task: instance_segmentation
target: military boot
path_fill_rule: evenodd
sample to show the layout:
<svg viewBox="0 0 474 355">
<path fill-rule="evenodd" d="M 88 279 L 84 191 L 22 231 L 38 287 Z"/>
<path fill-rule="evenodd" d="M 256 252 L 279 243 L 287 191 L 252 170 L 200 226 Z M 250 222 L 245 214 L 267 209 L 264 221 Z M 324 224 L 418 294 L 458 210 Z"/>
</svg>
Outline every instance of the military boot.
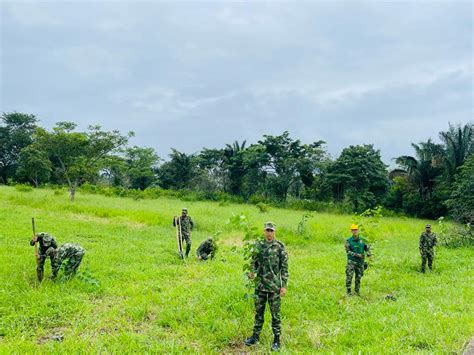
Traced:
<svg viewBox="0 0 474 355">
<path fill-rule="evenodd" d="M 244 341 L 245 345 L 250 346 L 254 345 L 259 342 L 259 335 L 258 335 L 254 333 L 253 335 L 248 338 Z"/>
<path fill-rule="evenodd" d="M 273 342 L 271 346 L 271 351 L 276 351 L 280 350 L 280 336 L 275 334 Z"/>
<path fill-rule="evenodd" d="M 191 247 L 189 244 L 186 246 L 186 251 L 185 256 L 188 257 Z"/>
<path fill-rule="evenodd" d="M 351 295 L 352 293 L 351 288 L 347 288 L 347 295 Z"/>
</svg>

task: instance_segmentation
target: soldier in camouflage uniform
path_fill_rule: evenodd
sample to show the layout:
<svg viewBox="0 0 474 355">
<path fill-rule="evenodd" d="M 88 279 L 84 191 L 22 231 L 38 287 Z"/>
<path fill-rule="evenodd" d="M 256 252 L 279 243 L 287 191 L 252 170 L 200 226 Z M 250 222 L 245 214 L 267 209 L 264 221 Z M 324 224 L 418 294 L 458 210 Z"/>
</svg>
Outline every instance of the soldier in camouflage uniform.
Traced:
<svg viewBox="0 0 474 355">
<path fill-rule="evenodd" d="M 288 256 L 283 244 L 275 239 L 275 225 L 271 222 L 266 222 L 264 231 L 265 239 L 256 243 L 256 251 L 252 260 L 252 271 L 249 275 L 250 279 L 256 276 L 255 299 L 255 319 L 253 335 L 244 341 L 247 346 L 253 345 L 257 343 L 264 323 L 264 313 L 266 304 L 268 301 L 272 317 L 272 328 L 274 335 L 274 339 L 271 348 L 272 352 L 280 349 L 281 324 L 280 311 L 281 296 L 286 295 L 286 287 L 288 279 Z"/>
<path fill-rule="evenodd" d="M 39 245 L 38 252 L 37 273 L 37 277 L 40 282 L 43 280 L 44 274 L 44 265 L 47 258 L 47 253 L 49 249 L 53 250 L 57 248 L 57 244 L 53 236 L 47 233 L 43 232 L 38 234 L 30 241 L 30 246 L 34 246 L 37 241 Z M 53 259 L 54 258 L 50 257 L 51 265 L 53 265 Z"/>
<path fill-rule="evenodd" d="M 370 248 L 359 236 L 359 230 L 357 225 L 353 224 L 351 227 L 352 236 L 346 240 L 345 245 L 345 249 L 347 254 L 346 277 L 346 286 L 347 294 L 351 296 L 351 289 L 352 279 L 355 273 L 354 291 L 359 296 L 361 278 L 362 278 L 366 264 L 364 261 L 366 253 L 369 258 L 371 255 Z"/>
<path fill-rule="evenodd" d="M 436 234 L 431 232 L 431 225 L 427 224 L 425 227 L 425 231 L 420 235 L 419 244 L 419 248 L 422 261 L 421 264 L 421 272 L 425 274 L 426 264 L 427 263 L 430 270 L 432 270 L 433 262 L 435 254 L 434 248 L 437 244 L 437 238 Z"/>
<path fill-rule="evenodd" d="M 193 230 L 194 224 L 190 216 L 186 215 L 188 211 L 187 208 L 183 208 L 182 211 L 182 215 L 178 218 L 175 216 L 173 220 L 173 225 L 175 228 L 177 224 L 181 226 L 181 233 L 182 237 L 186 242 L 186 256 L 187 258 L 191 248 L 191 231 Z"/>
<path fill-rule="evenodd" d="M 52 249 L 48 250 L 48 254 L 53 257 L 52 268 L 52 274 L 51 278 L 54 279 L 56 278 L 60 268 L 65 260 L 68 260 L 65 267 L 65 276 L 71 276 L 75 274 L 80 264 L 85 253 L 84 248 L 77 244 L 67 243 L 59 247 L 60 248 L 56 250 Z"/>
<path fill-rule="evenodd" d="M 210 257 L 212 259 L 213 259 L 217 250 L 217 246 L 215 240 L 214 242 L 213 238 L 209 238 L 207 239 L 201 243 L 196 251 L 197 258 L 200 260 L 206 260 Z"/>
</svg>

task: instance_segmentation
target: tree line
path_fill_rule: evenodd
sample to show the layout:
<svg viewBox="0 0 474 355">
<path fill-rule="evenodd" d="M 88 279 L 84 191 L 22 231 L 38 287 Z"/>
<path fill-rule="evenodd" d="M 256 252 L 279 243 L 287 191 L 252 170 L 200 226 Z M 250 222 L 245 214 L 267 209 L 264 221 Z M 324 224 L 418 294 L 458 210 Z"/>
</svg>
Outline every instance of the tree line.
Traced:
<svg viewBox="0 0 474 355">
<path fill-rule="evenodd" d="M 440 143 L 434 143 L 431 139 L 412 145 L 414 155 L 393 158 L 399 167 L 390 171 L 381 158 L 380 151 L 368 144 L 346 147 L 335 160 L 330 156 L 321 140 L 306 144 L 294 138 L 286 131 L 279 135 L 264 135 L 256 144 L 236 141 L 218 149 L 205 148 L 194 154 L 187 154 L 172 148 L 167 161 L 159 158 L 153 148 L 127 145 L 132 133 L 123 134 L 117 130 L 107 131 L 98 126 L 89 126 L 86 131 L 78 131 L 74 122 L 59 122 L 50 130 L 39 126 L 37 117 L 30 114 L 11 112 L 2 114 L 0 124 L 0 183 L 29 183 L 37 187 L 44 184 L 67 185 L 72 201 L 78 187 L 87 184 L 115 187 L 127 190 L 159 188 L 169 190 L 185 190 L 202 192 L 202 196 L 214 196 L 255 203 L 259 202 L 280 204 L 301 203 L 310 208 L 312 203 L 337 204 L 357 213 L 379 205 L 394 211 L 417 217 L 435 218 L 449 214 L 460 222 L 473 222 L 474 215 L 474 124 L 458 125 L 449 124 L 448 130 L 439 133 Z"/>
</svg>

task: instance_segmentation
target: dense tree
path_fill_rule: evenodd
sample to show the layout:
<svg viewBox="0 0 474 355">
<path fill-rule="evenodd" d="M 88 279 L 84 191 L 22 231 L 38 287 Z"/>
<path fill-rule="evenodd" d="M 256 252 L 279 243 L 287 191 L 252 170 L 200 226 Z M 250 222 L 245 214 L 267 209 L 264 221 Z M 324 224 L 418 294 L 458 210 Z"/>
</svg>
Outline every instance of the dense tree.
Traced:
<svg viewBox="0 0 474 355">
<path fill-rule="evenodd" d="M 126 174 L 130 183 L 131 188 L 144 190 L 145 189 L 155 182 L 156 176 L 157 165 L 160 159 L 153 148 L 140 147 L 134 146 L 135 147 L 125 149 L 125 160 Z"/>
<path fill-rule="evenodd" d="M 194 154 L 188 155 L 172 148 L 172 153 L 169 154 L 170 160 L 161 165 L 158 172 L 160 183 L 162 187 L 176 189 L 191 188 L 191 182 L 196 172 L 197 162 Z"/>
<path fill-rule="evenodd" d="M 47 182 L 51 174 L 52 169 L 52 165 L 50 161 L 46 152 L 41 150 L 36 149 L 34 146 L 30 145 L 25 148 L 21 151 L 18 163 L 18 167 L 16 171 L 16 177 L 20 180 L 31 181 L 37 188 L 41 182 Z"/>
<path fill-rule="evenodd" d="M 474 154 L 470 154 L 456 176 L 451 195 L 451 197 L 447 202 L 451 213 L 455 219 L 461 222 L 474 224 Z"/>
<path fill-rule="evenodd" d="M 352 203 L 356 211 L 362 211 L 382 202 L 388 189 L 389 185 L 386 169 L 386 165 L 382 162 L 379 150 L 375 150 L 372 145 L 361 145 L 359 146 L 351 146 L 344 149 L 336 161 L 329 167 L 328 178 L 329 185 L 332 186 L 335 199 L 341 202 L 345 197 Z"/>
<path fill-rule="evenodd" d="M 0 129 L 0 182 L 6 183 L 8 178 L 14 177 L 21 150 L 31 144 L 32 140 L 32 136 L 36 128 L 37 118 L 33 115 L 14 112 L 10 113 L 3 113 L 0 117 L 1 122 Z"/>
<path fill-rule="evenodd" d="M 260 141 L 254 149 L 254 163 L 260 166 L 260 169 L 265 172 L 266 184 L 277 199 L 286 201 L 290 187 L 298 181 L 302 182 L 310 186 L 313 181 L 313 172 L 315 168 L 315 163 L 321 160 L 324 155 L 324 150 L 322 149 L 323 141 L 315 142 L 309 145 L 303 144 L 298 140 L 292 139 L 286 130 L 282 135 L 278 136 L 264 135 L 264 139 Z"/>
<path fill-rule="evenodd" d="M 56 174 L 66 182 L 69 188 L 71 202 L 73 201 L 77 187 L 84 182 L 96 178 L 100 170 L 105 164 L 105 159 L 109 153 L 116 151 L 125 145 L 132 133 L 127 136 L 122 136 L 119 131 L 102 131 L 99 126 L 89 126 L 88 132 L 75 132 L 76 124 L 71 122 L 58 122 L 51 132 L 44 129 L 38 129 L 36 136 L 35 147 L 47 153 L 50 159 L 53 163 L 53 169 Z"/>
</svg>

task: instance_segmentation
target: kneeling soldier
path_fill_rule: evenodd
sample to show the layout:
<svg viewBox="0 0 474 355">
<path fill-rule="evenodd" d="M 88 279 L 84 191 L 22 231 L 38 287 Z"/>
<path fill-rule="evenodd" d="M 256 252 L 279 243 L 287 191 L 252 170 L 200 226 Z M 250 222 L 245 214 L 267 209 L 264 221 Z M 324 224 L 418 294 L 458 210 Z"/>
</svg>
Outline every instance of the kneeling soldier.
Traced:
<svg viewBox="0 0 474 355">
<path fill-rule="evenodd" d="M 52 249 L 48 251 L 53 257 L 52 270 L 52 274 L 51 278 L 55 279 L 61 266 L 65 260 L 68 260 L 65 267 L 65 276 L 71 276 L 75 274 L 82 260 L 85 250 L 78 244 L 67 243 L 59 247 L 60 248 L 56 250 Z"/>
<path fill-rule="evenodd" d="M 216 242 L 212 239 L 214 238 L 209 238 L 207 239 L 201 243 L 196 251 L 197 258 L 201 260 L 206 260 L 210 257 L 212 259 L 213 259 L 217 250 L 217 247 Z"/>
</svg>

